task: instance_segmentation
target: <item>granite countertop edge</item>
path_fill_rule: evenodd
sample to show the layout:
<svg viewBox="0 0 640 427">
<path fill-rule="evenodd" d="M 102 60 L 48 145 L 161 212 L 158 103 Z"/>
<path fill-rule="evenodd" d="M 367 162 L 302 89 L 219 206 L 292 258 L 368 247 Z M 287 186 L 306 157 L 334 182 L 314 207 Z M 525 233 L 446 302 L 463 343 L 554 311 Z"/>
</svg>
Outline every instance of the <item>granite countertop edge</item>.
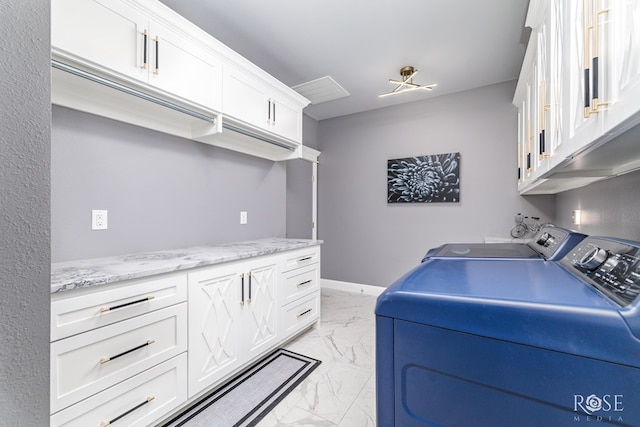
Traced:
<svg viewBox="0 0 640 427">
<path fill-rule="evenodd" d="M 108 257 L 69 261 L 53 263 L 51 267 L 51 294 L 80 288 L 84 288 L 127 280 L 142 278 L 165 273 L 175 272 L 260 256 L 323 244 L 322 240 L 278 238 L 266 238 L 205 246 L 121 255 Z"/>
</svg>

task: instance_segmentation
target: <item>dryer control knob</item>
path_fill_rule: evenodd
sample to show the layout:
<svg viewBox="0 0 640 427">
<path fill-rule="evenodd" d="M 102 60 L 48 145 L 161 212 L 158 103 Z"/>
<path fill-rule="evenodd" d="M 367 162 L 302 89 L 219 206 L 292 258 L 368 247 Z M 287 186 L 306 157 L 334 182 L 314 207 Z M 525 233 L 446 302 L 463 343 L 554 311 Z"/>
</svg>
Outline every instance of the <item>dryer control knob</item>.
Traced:
<svg viewBox="0 0 640 427">
<path fill-rule="evenodd" d="M 577 265 L 582 268 L 591 271 L 596 269 L 606 261 L 609 255 L 607 251 L 604 249 L 596 247 L 584 255 L 581 260 L 577 262 Z"/>
</svg>

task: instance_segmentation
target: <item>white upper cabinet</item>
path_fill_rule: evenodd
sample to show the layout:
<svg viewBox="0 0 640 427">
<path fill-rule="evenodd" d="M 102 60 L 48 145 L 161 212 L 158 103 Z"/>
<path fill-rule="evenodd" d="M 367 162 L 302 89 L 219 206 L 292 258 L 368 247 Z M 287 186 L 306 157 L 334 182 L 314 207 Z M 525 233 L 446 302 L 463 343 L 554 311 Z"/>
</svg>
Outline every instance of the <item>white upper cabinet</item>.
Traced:
<svg viewBox="0 0 640 427">
<path fill-rule="evenodd" d="M 600 22 L 608 21 L 611 29 L 607 34 L 609 38 L 601 41 L 611 53 L 609 59 L 610 88 L 609 93 L 610 110 L 606 118 L 605 131 L 609 132 L 640 111 L 640 2 L 636 0 L 609 0 L 609 9 Z"/>
<path fill-rule="evenodd" d="M 640 165 L 640 144 L 634 143 L 640 121 L 640 2 L 633 0 L 531 0 L 526 25 L 533 28 L 513 102 L 518 108 L 518 190 L 524 194 L 546 194 L 564 191 L 637 169 Z"/>
<path fill-rule="evenodd" d="M 549 167 L 556 165 L 563 159 L 564 143 L 564 89 L 567 83 L 564 77 L 565 71 L 563 52 L 563 45 L 565 41 L 565 24 L 562 0 L 551 0 L 548 5 L 548 12 L 545 17 L 549 34 L 547 43 L 548 57 L 548 71 L 545 81 L 545 98 L 543 116 L 545 139 L 544 155 L 549 159 Z"/>
<path fill-rule="evenodd" d="M 580 149 L 603 134 L 603 118 L 606 113 L 606 102 L 602 99 L 606 97 L 607 85 L 603 84 L 608 73 L 606 69 L 607 58 L 605 45 L 601 45 L 599 41 L 609 34 L 609 28 L 608 21 L 595 11 L 595 0 L 566 1 L 569 29 L 566 52 L 568 61 L 569 105 L 568 151 L 572 152 Z"/>
<path fill-rule="evenodd" d="M 161 90 L 168 95 L 173 95 L 215 111 L 221 111 L 222 97 L 221 83 L 222 69 L 221 60 L 169 26 L 156 21 L 131 5 L 119 0 L 54 0 L 52 6 L 52 46 L 55 54 L 83 65 L 109 73 L 111 77 L 131 78 Z"/>
<path fill-rule="evenodd" d="M 210 108 L 215 111 L 220 111 L 222 107 L 222 61 L 196 45 L 176 31 L 164 26 L 151 22 L 150 29 L 151 38 L 148 42 L 151 51 L 149 69 L 150 67 L 149 80 L 150 84 L 171 93 L 179 95 L 189 100 Z"/>
<path fill-rule="evenodd" d="M 265 131 L 285 139 L 298 143 L 302 143 L 302 108 L 306 105 L 277 89 L 268 83 L 256 77 L 251 73 L 233 66 L 226 66 L 223 78 L 223 111 L 226 118 L 233 122 L 238 121 L 249 125 L 260 131 Z"/>
<path fill-rule="evenodd" d="M 309 101 L 156 0 L 52 0 L 52 103 L 272 160 L 284 160 L 302 157 L 302 111 Z"/>
<path fill-rule="evenodd" d="M 148 78 L 148 69 L 143 68 L 143 33 L 148 30 L 148 18 L 125 4 L 118 1 L 74 0 L 52 0 L 51 40 L 54 53 L 59 53 L 90 65 L 105 67 L 122 75 L 146 82 Z"/>
</svg>

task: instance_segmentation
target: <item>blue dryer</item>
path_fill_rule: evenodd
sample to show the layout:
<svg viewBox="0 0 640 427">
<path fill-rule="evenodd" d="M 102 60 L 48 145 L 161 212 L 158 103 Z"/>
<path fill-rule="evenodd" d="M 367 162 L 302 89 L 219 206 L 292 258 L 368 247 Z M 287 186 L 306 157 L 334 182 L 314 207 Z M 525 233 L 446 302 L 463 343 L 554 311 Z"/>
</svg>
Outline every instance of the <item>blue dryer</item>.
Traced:
<svg viewBox="0 0 640 427">
<path fill-rule="evenodd" d="M 428 250 L 422 261 L 435 258 L 468 259 L 472 258 L 479 259 L 509 259 L 532 260 L 558 260 L 562 258 L 581 241 L 587 236 L 564 228 L 548 225 L 541 228 L 529 242 L 525 243 L 450 243 Z"/>
<path fill-rule="evenodd" d="M 442 426 L 451 427 L 576 426 L 607 425 L 640 426 L 640 297 L 640 243 L 590 237 L 583 240 L 559 262 L 477 259 L 428 259 L 389 287 L 378 299 L 376 310 L 376 369 L 378 426 L 383 427 Z"/>
</svg>

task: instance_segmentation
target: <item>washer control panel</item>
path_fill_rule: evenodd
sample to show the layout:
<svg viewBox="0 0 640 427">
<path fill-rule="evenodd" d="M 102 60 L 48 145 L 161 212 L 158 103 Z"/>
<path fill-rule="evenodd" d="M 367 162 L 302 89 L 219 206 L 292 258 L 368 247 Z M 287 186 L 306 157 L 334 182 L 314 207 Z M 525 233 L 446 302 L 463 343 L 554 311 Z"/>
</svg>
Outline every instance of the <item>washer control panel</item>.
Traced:
<svg viewBox="0 0 640 427">
<path fill-rule="evenodd" d="M 559 260 L 565 255 L 567 250 L 585 237 L 584 235 L 561 228 L 552 226 L 543 226 L 536 234 L 533 238 L 527 245 L 547 260 Z"/>
<path fill-rule="evenodd" d="M 621 306 L 627 306 L 633 303 L 640 293 L 640 243 L 604 238 L 589 237 L 585 239 L 571 251 L 560 261 L 561 265 L 592 285 L 601 292 Z"/>
</svg>

